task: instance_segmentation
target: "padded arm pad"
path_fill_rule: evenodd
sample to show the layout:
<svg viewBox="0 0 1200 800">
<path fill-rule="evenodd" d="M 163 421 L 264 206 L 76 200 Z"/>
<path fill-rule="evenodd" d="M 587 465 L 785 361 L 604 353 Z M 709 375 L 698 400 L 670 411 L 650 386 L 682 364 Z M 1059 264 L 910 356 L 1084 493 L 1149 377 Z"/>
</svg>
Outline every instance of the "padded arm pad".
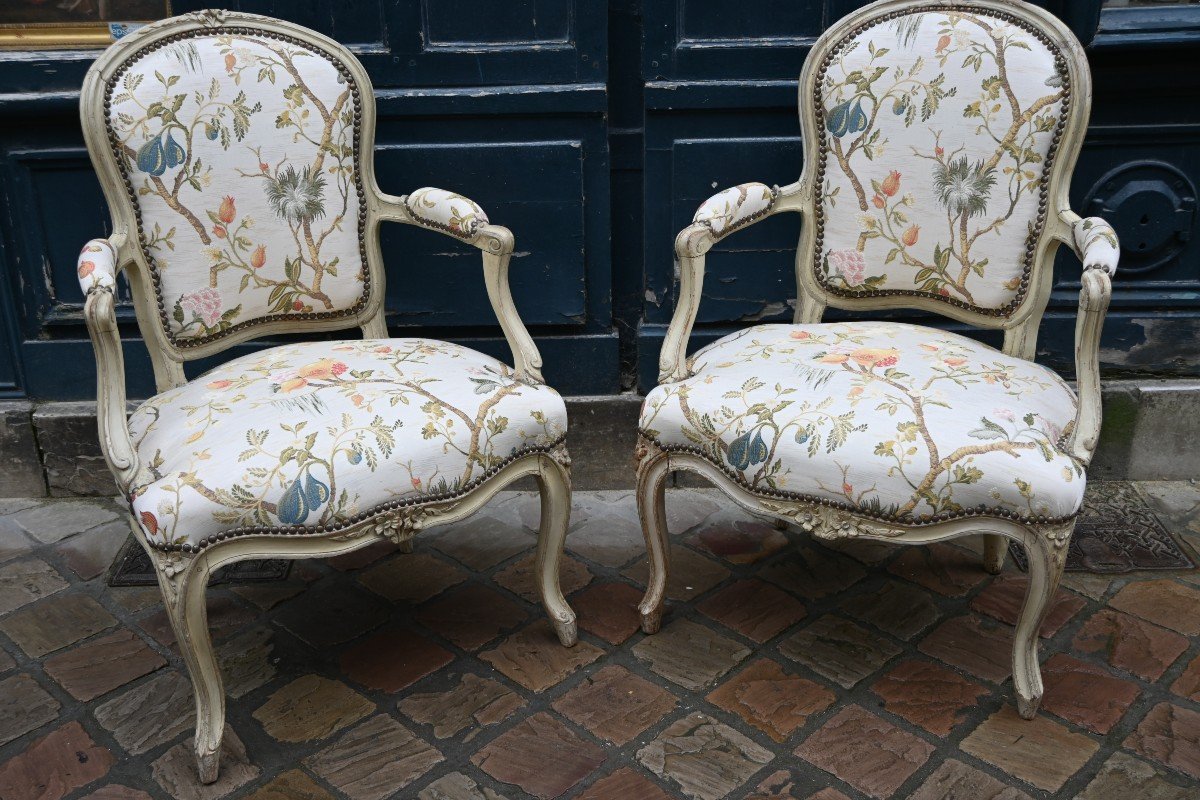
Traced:
<svg viewBox="0 0 1200 800">
<path fill-rule="evenodd" d="M 761 183 L 753 182 L 739 185 L 722 191 L 706 200 L 698 209 L 693 218 L 693 224 L 702 224 L 710 230 L 715 238 L 720 238 L 766 215 L 772 210 L 777 194 L 775 190 Z"/>
<path fill-rule="evenodd" d="M 113 291 L 115 287 L 116 275 L 116 250 L 108 239 L 93 239 L 86 244 L 81 251 L 77 261 L 77 275 L 82 290 L 85 296 L 94 290 L 101 289 Z"/>
<path fill-rule="evenodd" d="M 417 190 L 405 198 L 405 204 L 412 217 L 421 224 L 441 230 L 463 239 L 472 239 L 481 226 L 489 223 L 487 215 L 479 205 L 462 195 L 435 187 L 425 187 Z"/>
<path fill-rule="evenodd" d="M 1075 244 L 1085 269 L 1102 269 L 1111 277 L 1116 273 L 1120 252 L 1119 241 L 1113 228 L 1105 221 L 1098 217 L 1090 217 L 1079 220 L 1071 227 Z"/>
</svg>

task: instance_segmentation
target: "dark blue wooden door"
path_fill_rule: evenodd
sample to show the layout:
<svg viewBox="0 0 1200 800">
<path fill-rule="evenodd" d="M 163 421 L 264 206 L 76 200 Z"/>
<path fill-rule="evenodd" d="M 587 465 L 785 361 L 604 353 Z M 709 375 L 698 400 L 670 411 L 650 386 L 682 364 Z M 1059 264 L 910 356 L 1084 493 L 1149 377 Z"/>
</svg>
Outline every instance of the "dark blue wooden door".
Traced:
<svg viewBox="0 0 1200 800">
<path fill-rule="evenodd" d="M 860 0 L 769 0 L 751 5 L 715 0 L 459 0 L 240 0 L 229 7 L 286 18 L 336 37 L 355 51 L 373 76 L 380 110 L 377 162 L 384 191 L 401 194 L 427 184 L 457 189 L 480 201 L 494 220 L 515 230 L 519 247 L 512 271 L 515 300 L 543 350 L 548 380 L 569 394 L 606 394 L 653 385 L 659 347 L 675 303 L 671 238 L 712 191 L 747 180 L 790 181 L 802 169 L 795 83 L 811 44 L 830 23 L 861 4 Z M 1195 207 L 1200 161 L 1200 58 L 1200 5 L 1129 0 L 1041 0 L 1087 43 L 1096 83 L 1093 122 L 1074 181 L 1072 203 L 1083 213 L 1102 213 L 1115 223 L 1125 246 L 1103 353 L 1108 375 L 1182 376 L 1200 373 L 1192 344 L 1200 333 L 1200 248 Z M 92 397 L 94 373 L 73 272 L 80 243 L 107 232 L 107 212 L 84 150 L 78 120 L 78 88 L 95 51 L 0 52 L 0 395 L 60 399 Z M 486 301 L 477 253 L 442 237 L 389 225 L 382 237 L 389 276 L 387 306 L 391 331 L 449 338 L 504 356 L 503 343 Z M 711 260 L 697 331 L 697 344 L 754 321 L 790 319 L 797 220 L 788 214 L 725 241 Z M 1041 358 L 1069 373 L 1079 266 L 1064 255 L 1041 346 Z M 152 392 L 149 367 L 126 306 L 125 321 L 131 397 Z M 212 5 L 208 0 L 175 0 L 177 12 Z"/>
</svg>

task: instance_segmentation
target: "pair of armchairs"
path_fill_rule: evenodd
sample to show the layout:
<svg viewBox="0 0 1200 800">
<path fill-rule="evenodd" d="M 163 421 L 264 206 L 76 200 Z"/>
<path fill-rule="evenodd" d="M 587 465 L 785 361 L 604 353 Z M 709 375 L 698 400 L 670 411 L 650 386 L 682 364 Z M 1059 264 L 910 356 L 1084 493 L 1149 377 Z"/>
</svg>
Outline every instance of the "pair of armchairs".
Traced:
<svg viewBox="0 0 1200 800">
<path fill-rule="evenodd" d="M 564 647 L 577 641 L 575 619 L 558 586 L 558 566 L 571 510 L 566 406 L 542 378 L 539 351 L 518 317 L 506 279 L 514 237 L 465 196 L 429 187 L 398 197 L 381 193 L 372 171 L 374 104 L 369 77 L 351 54 L 332 40 L 284 21 L 212 10 L 154 23 L 119 41 L 95 63 L 82 88 L 82 128 L 113 216 L 113 234 L 85 245 L 77 267 L 98 365 L 98 429 L 106 458 L 130 506 L 133 531 L 156 565 L 164 602 L 196 690 L 196 748 L 200 780 L 216 780 L 225 698 L 207 627 L 204 594 L 212 570 L 240 559 L 331 557 L 385 539 L 406 547 L 419 530 L 466 517 L 519 477 L 536 476 L 542 501 L 538 572 L 543 604 Z M 1118 249 L 1111 227 L 1070 213 L 1066 191 L 1089 113 L 1089 75 L 1079 44 L 1053 16 L 1019 2 L 988 0 L 962 5 L 884 0 L 837 22 L 815 45 L 800 82 L 806 164 L 800 181 L 781 188 L 747 183 L 713 196 L 675 241 L 681 279 L 677 309 L 660 357 L 661 385 L 647 396 L 639 425 L 638 499 L 652 570 L 641 614 L 646 634 L 659 629 L 668 564 L 663 487 L 671 470 L 696 470 L 753 512 L 796 523 L 817 536 L 919 543 L 983 533 L 988 570 L 1000 570 L 1005 538 L 1025 543 L 1032 577 L 1014 648 L 1014 682 L 1022 715 L 1032 717 L 1041 695 L 1036 634 L 1058 581 L 1100 423 L 1097 349 Z M 378 230 L 384 220 L 420 226 L 480 248 L 489 298 L 514 357 L 512 366 L 457 345 L 423 338 L 387 339 Z M 708 250 L 725 237 L 770 215 L 791 211 L 805 217 L 795 268 L 800 295 L 794 325 L 758 325 L 686 357 Z M 1032 358 L 1058 244 L 1071 245 L 1084 262 L 1077 346 L 1079 395 Z M 113 303 L 116 276 L 126 273 L 159 392 L 126 417 L 122 352 Z M 820 323 L 825 306 L 856 310 L 914 307 L 1005 333 L 1002 351 L 942 331 L 894 322 Z M 265 334 L 361 328 L 363 338 L 288 344 L 239 357 L 189 382 L 182 364 Z"/>
</svg>

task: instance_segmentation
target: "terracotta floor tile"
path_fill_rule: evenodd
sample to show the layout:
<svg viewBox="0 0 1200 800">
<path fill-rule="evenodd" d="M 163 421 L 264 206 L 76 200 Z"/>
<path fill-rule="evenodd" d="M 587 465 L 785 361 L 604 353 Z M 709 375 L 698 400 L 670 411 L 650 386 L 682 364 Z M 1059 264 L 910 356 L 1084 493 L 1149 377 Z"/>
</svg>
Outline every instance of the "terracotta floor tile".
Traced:
<svg viewBox="0 0 1200 800">
<path fill-rule="evenodd" d="M 325 563 L 329 566 L 340 571 L 347 571 L 358 570 L 370 565 L 387 556 L 397 553 L 399 547 L 392 542 L 384 540 L 376 542 L 349 553 L 326 559 Z"/>
<path fill-rule="evenodd" d="M 257 615 L 255 611 L 228 594 L 222 593 L 209 593 L 207 600 L 207 617 L 210 636 L 214 642 L 218 642 L 254 621 Z M 161 607 L 157 612 L 138 621 L 138 626 L 159 643 L 165 646 L 172 647 L 178 652 L 174 630 L 165 611 Z"/>
<path fill-rule="evenodd" d="M 851 705 L 839 712 L 805 740 L 795 751 L 798 756 L 844 781 L 863 793 L 876 798 L 891 797 L 910 776 L 925 763 L 934 751 L 934 747 L 918 737 L 899 728 L 858 706 Z"/>
<path fill-rule="evenodd" d="M 489 663 L 506 676 L 533 692 L 542 692 L 559 683 L 577 669 L 594 661 L 604 655 L 604 651 L 582 640 L 570 648 L 562 646 L 547 620 L 540 620 L 509 636 L 492 649 L 480 654 L 480 658 Z"/>
<path fill-rule="evenodd" d="M 81 800 L 155 800 L 152 796 L 142 790 L 131 788 L 122 784 L 107 784 L 84 796 Z"/>
<path fill-rule="evenodd" d="M 133 755 L 143 754 L 193 728 L 195 723 L 193 690 L 189 679 L 174 669 L 166 669 L 135 686 L 126 689 L 96 706 L 92 712 L 100 725 L 109 731 L 120 746 Z"/>
<path fill-rule="evenodd" d="M 1012 629 L 990 620 L 983 619 L 974 615 L 966 615 L 952 618 L 942 623 L 924 638 L 918 646 L 920 651 L 986 680 L 996 683 L 1003 682 L 1011 673 Z"/>
<path fill-rule="evenodd" d="M 357 579 L 371 591 L 395 603 L 419 604 L 468 579 L 468 573 L 458 567 L 430 554 L 418 552 L 397 557 L 373 566 L 362 573 Z"/>
<path fill-rule="evenodd" d="M 36 658 L 61 649 L 117 624 L 116 619 L 93 598 L 84 594 L 64 593 L 54 595 L 0 619 L 0 630 L 9 636 L 27 655 Z"/>
<path fill-rule="evenodd" d="M 54 550 L 62 557 L 68 568 L 83 580 L 92 580 L 106 571 L 130 535 L 130 526 L 128 520 L 120 519 L 89 531 L 86 536 L 75 536 L 60 543 Z"/>
<path fill-rule="evenodd" d="M 832 691 L 812 681 L 787 673 L 774 661 L 759 658 L 707 696 L 709 702 L 740 717 L 778 742 L 783 742 L 796 730 L 804 725 L 812 715 L 819 713 L 833 704 L 837 698 Z"/>
<path fill-rule="evenodd" d="M 1042 664 L 1044 691 L 1042 709 L 1099 734 L 1106 734 L 1114 727 L 1138 697 L 1141 690 L 1137 683 L 1118 677 L 1095 665 L 1084 662 L 1064 653 L 1056 653 Z"/>
<path fill-rule="evenodd" d="M 37 559 L 27 559 L 6 564 L 0 566 L 0 615 L 6 614 L 64 589 L 69 585 L 57 571 L 47 563 Z"/>
<path fill-rule="evenodd" d="M 58 800 L 66 795 L 103 777 L 117 760 L 109 750 L 94 742 L 78 722 L 70 722 L 32 743 L 21 752 L 0 766 L 0 796 L 7 800 Z"/>
<path fill-rule="evenodd" d="M 847 589 L 866 576 L 867 572 L 857 561 L 835 552 L 809 544 L 794 548 L 779 560 L 759 571 L 759 577 L 776 584 L 785 590 L 808 600 L 816 600 Z"/>
<path fill-rule="evenodd" d="M 535 553 L 531 553 L 496 573 L 492 578 L 496 583 L 530 602 L 540 604 L 541 598 L 535 573 L 537 557 Z M 559 575 L 561 589 L 564 595 L 569 595 L 586 586 L 592 579 L 592 575 L 585 564 L 565 554 L 560 560 Z"/>
<path fill-rule="evenodd" d="M 672 797 L 651 781 L 630 767 L 623 767 L 597 781 L 578 795 L 577 800 L 673 800 Z"/>
<path fill-rule="evenodd" d="M 573 525 L 566 543 L 568 550 L 588 560 L 607 567 L 617 569 L 627 564 L 635 557 L 645 556 L 645 545 L 642 530 L 636 514 L 621 514 L 607 513 L 587 518 Z"/>
<path fill-rule="evenodd" d="M 252 793 L 245 796 L 245 800 L 335 800 L 334 796 L 319 785 L 311 778 L 299 769 L 292 769 L 279 775 Z"/>
<path fill-rule="evenodd" d="M 487 787 L 480 786 L 474 779 L 460 772 L 452 772 L 432 782 L 417 794 L 417 800 L 508 800 L 504 796 Z"/>
<path fill-rule="evenodd" d="M 665 595 L 670 599 L 678 601 L 689 601 L 709 590 L 728 577 L 729 571 L 719 563 L 688 548 L 672 544 L 670 552 L 670 567 Z M 620 573 L 642 586 L 646 586 L 649 568 L 647 560 L 643 557 Z"/>
<path fill-rule="evenodd" d="M 774 758 L 773 754 L 736 730 L 704 714 L 695 712 L 673 723 L 637 753 L 637 758 L 649 771 L 681 789 L 684 794 L 698 800 L 719 800 L 740 786 Z"/>
<path fill-rule="evenodd" d="M 751 651 L 737 642 L 717 634 L 706 627 L 687 620 L 675 620 L 655 635 L 646 637 L 632 648 L 632 653 L 658 674 L 690 690 L 696 690 L 712 683 L 750 655 Z"/>
<path fill-rule="evenodd" d="M 1182 584 L 1169 579 L 1132 582 L 1119 591 L 1109 603 L 1112 608 L 1123 611 L 1188 636 L 1200 636 L 1200 589 Z"/>
<path fill-rule="evenodd" d="M 62 705 L 41 687 L 32 676 L 22 673 L 0 680 L 0 745 L 3 745 L 58 718 Z"/>
<path fill-rule="evenodd" d="M 670 692 L 634 674 L 621 665 L 608 665 L 596 672 L 553 703 L 554 709 L 599 738 L 620 745 L 624 745 L 658 722 L 676 706 L 676 699 Z"/>
<path fill-rule="evenodd" d="M 1180 675 L 1171 685 L 1171 691 L 1194 702 L 1200 701 L 1200 655 L 1191 661 Z"/>
<path fill-rule="evenodd" d="M 398 628 L 389 628 L 373 634 L 344 651 L 338 662 L 342 673 L 351 680 L 369 689 L 393 693 L 398 692 L 453 661 L 453 654 L 426 638 L 410 630 Z"/>
<path fill-rule="evenodd" d="M 472 763 L 497 780 L 514 785 L 538 798 L 554 798 L 560 796 L 605 762 L 606 756 L 602 749 L 578 736 L 562 722 L 544 711 L 528 717 L 489 743 L 471 758 Z"/>
<path fill-rule="evenodd" d="M 851 598 L 841 606 L 841 610 L 852 616 L 894 636 L 907 640 L 912 638 L 935 623 L 939 617 L 939 611 L 925 590 L 900 581 L 890 581 L 875 592 Z"/>
<path fill-rule="evenodd" d="M 688 536 L 687 541 L 691 546 L 709 553 L 732 564 L 747 564 L 756 563 L 789 545 L 787 537 L 772 525 L 758 520 L 732 520 L 718 519 L 719 515 L 714 515 Z"/>
<path fill-rule="evenodd" d="M 580 628 L 615 645 L 622 643 L 636 632 L 640 625 L 638 607 L 644 592 L 623 582 L 598 582 L 571 597 L 570 602 L 576 613 L 578 624 Z"/>
<path fill-rule="evenodd" d="M 1016 625 L 1028 585 L 1028 577 L 1013 575 L 1000 575 L 971 600 L 971 609 L 1011 625 Z M 1059 589 L 1041 628 L 1040 634 L 1044 639 L 1052 636 L 1076 615 L 1086 605 L 1085 601 L 1072 593 Z"/>
<path fill-rule="evenodd" d="M 1196 780 L 1200 780 L 1200 713 L 1164 702 L 1154 706 L 1142 721 L 1124 742 L 1124 746 L 1145 757 L 1179 771 Z"/>
<path fill-rule="evenodd" d="M 391 614 L 389 606 L 371 593 L 358 589 L 348 582 L 338 582 L 324 587 L 310 588 L 282 605 L 275 615 L 275 621 L 297 637 L 316 648 L 323 648 L 349 641 L 385 623 Z"/>
<path fill-rule="evenodd" d="M 1055 792 L 1070 778 L 1075 775 L 1099 748 L 1098 744 L 1087 736 L 1073 732 L 1041 715 L 1030 721 L 1020 718 L 1013 705 L 1009 703 L 982 723 L 963 740 L 960 746 L 962 750 L 1042 790 Z"/>
<path fill-rule="evenodd" d="M 995 778 L 960 761 L 951 758 L 940 764 L 911 796 L 909 800 L 1032 800 L 1028 794 L 1014 787 L 1007 786 Z"/>
<path fill-rule="evenodd" d="M 489 516 L 479 515 L 431 533 L 430 542 L 433 547 L 457 560 L 473 571 L 487 570 L 535 546 L 536 538 L 527 531 Z"/>
<path fill-rule="evenodd" d="M 890 572 L 946 596 L 961 598 L 982 582 L 990 577 L 983 568 L 981 558 L 968 550 L 941 543 L 935 543 L 930 545 L 906 548 L 888 567 Z"/>
<path fill-rule="evenodd" d="M 122 630 L 100 637 L 71 650 L 58 653 L 44 661 L 45 671 L 74 697 L 82 701 L 91 700 L 166 665 L 166 661 L 156 652 L 150 649 L 141 638 L 128 629 Z"/>
<path fill-rule="evenodd" d="M 381 714 L 373 717 L 349 729 L 330 745 L 304 760 L 304 765 L 337 789 L 356 800 L 381 800 L 410 785 L 444 759 L 439 752 L 389 716 Z"/>
<path fill-rule="evenodd" d="M 416 617 L 421 624 L 466 650 L 476 650 L 494 639 L 503 632 L 513 628 L 525 620 L 527 616 L 524 610 L 514 602 L 493 589 L 473 583 L 449 591 L 424 604 L 416 613 Z"/>
<path fill-rule="evenodd" d="M 1072 646 L 1077 652 L 1103 655 L 1112 667 L 1126 671 L 1150 681 L 1157 681 L 1162 675 L 1188 647 L 1188 640 L 1183 636 L 1125 613 L 1103 609 L 1088 619 L 1072 639 Z"/>
<path fill-rule="evenodd" d="M 216 647 L 217 658 L 221 669 L 226 693 L 231 698 L 240 698 L 270 681 L 278 673 L 275 664 L 281 660 L 273 656 L 274 646 L 273 642 L 274 630 L 260 625 L 243 630 Z"/>
<path fill-rule="evenodd" d="M 267 734 L 280 741 L 289 743 L 309 741 L 325 738 L 370 714 L 376 708 L 372 702 L 340 682 L 314 675 L 305 675 L 276 690 L 252 715 L 263 727 Z"/>
<path fill-rule="evenodd" d="M 1196 800 L 1196 787 L 1193 781 L 1188 785 L 1177 785 L 1181 778 L 1177 775 L 1171 775 L 1153 765 L 1122 752 L 1117 752 L 1108 758 L 1095 777 L 1074 800 Z"/>
<path fill-rule="evenodd" d="M 849 689 L 879 669 L 901 652 L 901 648 L 880 635 L 867 630 L 845 618 L 827 614 L 786 638 L 779 645 L 779 651 L 786 657 Z"/>
<path fill-rule="evenodd" d="M 433 726 L 433 735 L 440 740 L 468 731 L 463 741 L 470 741 L 487 726 L 495 725 L 527 705 L 525 700 L 500 682 L 468 673 L 463 675 L 445 690 L 409 694 L 398 702 L 397 708 L 415 722 Z"/>
<path fill-rule="evenodd" d="M 825 776 L 822 772 L 807 767 L 801 770 L 793 769 L 781 769 L 770 774 L 747 796 L 745 800 L 851 800 L 844 793 L 827 786 L 819 788 L 825 784 L 816 776 Z"/>
<path fill-rule="evenodd" d="M 697 609 L 710 618 L 758 643 L 764 643 L 804 618 L 806 611 L 804 605 L 775 586 L 756 579 L 738 581 L 720 590 L 697 605 Z"/>
<path fill-rule="evenodd" d="M 980 699 L 990 691 L 982 685 L 970 681 L 944 666 L 921 660 L 907 660 L 899 663 L 872 685 L 872 691 L 883 699 L 885 709 L 939 736 L 945 736 L 966 718 L 967 712 L 976 707 Z"/>
</svg>

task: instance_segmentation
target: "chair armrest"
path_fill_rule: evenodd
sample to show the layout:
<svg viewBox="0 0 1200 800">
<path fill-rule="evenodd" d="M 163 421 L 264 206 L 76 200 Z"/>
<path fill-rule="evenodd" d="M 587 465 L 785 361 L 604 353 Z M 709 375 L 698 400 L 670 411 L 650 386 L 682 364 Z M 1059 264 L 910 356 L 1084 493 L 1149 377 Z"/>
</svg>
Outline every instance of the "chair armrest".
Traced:
<svg viewBox="0 0 1200 800">
<path fill-rule="evenodd" d="M 465 196 L 437 188 L 425 187 L 405 196 L 379 195 L 377 212 L 380 219 L 411 224 L 448 235 L 479 248 L 482 252 L 485 284 L 489 300 L 513 355 L 513 364 L 517 379 L 543 384 L 540 353 L 519 316 L 512 298 L 509 283 L 509 266 L 515 246 L 514 236 L 507 228 L 490 224 L 487 215 L 479 205 Z"/>
<path fill-rule="evenodd" d="M 1082 284 L 1076 325 L 1075 346 L 1078 404 L 1077 414 L 1068 443 L 1068 451 L 1085 464 L 1089 463 L 1097 445 L 1102 421 L 1101 392 L 1099 372 L 1099 347 L 1101 331 L 1111 298 L 1111 278 L 1116 272 L 1120 250 L 1118 238 L 1110 225 L 1099 217 L 1081 218 L 1069 210 L 1060 215 L 1071 231 L 1070 244 L 1083 264 Z"/>
<path fill-rule="evenodd" d="M 115 281 L 121 265 L 120 254 L 125 241 L 123 236 L 111 239 L 95 239 L 85 245 L 77 261 L 77 274 L 85 296 L 84 317 L 95 352 L 97 372 L 97 425 L 101 446 L 110 469 L 123 492 L 144 483 L 149 476 L 144 475 L 129 431 L 126 410 L 125 378 L 122 348 L 115 313 Z"/>
<path fill-rule="evenodd" d="M 803 212 L 802 206 L 799 202 L 803 184 L 797 183 L 781 188 L 767 186 L 761 183 L 746 183 L 719 192 L 701 204 L 693 218 L 692 224 L 680 231 L 675 240 L 675 254 L 680 280 L 679 298 L 661 350 L 659 364 L 659 383 L 674 382 L 687 377 L 686 350 L 700 301 L 705 267 L 705 255 L 717 241 L 777 213 L 788 211 Z"/>
</svg>

